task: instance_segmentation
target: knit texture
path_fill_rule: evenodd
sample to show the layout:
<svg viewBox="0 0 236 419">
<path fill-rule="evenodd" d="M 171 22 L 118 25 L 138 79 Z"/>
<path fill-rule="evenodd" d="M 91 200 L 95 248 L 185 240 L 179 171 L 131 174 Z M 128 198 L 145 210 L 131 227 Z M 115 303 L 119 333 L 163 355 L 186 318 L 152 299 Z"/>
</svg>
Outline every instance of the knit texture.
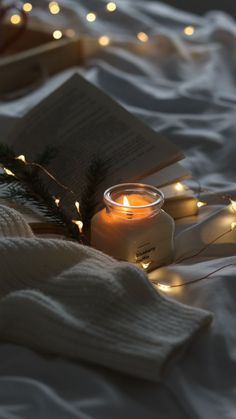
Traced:
<svg viewBox="0 0 236 419">
<path fill-rule="evenodd" d="M 132 264 L 117 262 L 111 258 L 93 249 L 68 241 L 53 239 L 40 239 L 34 237 L 29 227 L 16 211 L 0 205 L 0 341 L 24 345 L 44 353 L 88 361 L 150 380 L 159 381 L 163 366 L 176 352 L 186 344 L 199 329 L 210 322 L 212 316 L 205 311 L 180 304 L 160 295 L 150 283 L 145 273 Z"/>
</svg>

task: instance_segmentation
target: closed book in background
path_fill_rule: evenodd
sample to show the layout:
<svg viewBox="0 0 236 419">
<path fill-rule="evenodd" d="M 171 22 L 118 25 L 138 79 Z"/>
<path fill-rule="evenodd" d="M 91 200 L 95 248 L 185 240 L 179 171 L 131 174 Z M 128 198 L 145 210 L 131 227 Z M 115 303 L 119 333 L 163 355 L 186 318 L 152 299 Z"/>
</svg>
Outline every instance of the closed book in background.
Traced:
<svg viewBox="0 0 236 419">
<path fill-rule="evenodd" d="M 175 219 L 196 215 L 198 212 L 198 205 L 197 207 L 198 200 L 195 195 L 193 191 L 185 185 L 179 182 L 160 188 L 164 195 L 165 199 L 163 209 L 171 215 Z"/>
</svg>

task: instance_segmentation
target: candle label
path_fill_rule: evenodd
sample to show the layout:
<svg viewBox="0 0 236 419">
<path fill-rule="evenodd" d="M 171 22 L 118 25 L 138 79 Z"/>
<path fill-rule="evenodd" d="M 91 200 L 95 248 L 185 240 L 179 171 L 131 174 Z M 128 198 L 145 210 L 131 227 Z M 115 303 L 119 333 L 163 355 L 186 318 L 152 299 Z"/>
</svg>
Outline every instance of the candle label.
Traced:
<svg viewBox="0 0 236 419">
<path fill-rule="evenodd" d="M 135 258 L 136 256 L 136 263 L 140 263 L 151 259 L 150 254 L 156 250 L 156 247 L 154 246 L 149 242 L 146 242 L 140 245 L 139 245 L 136 251 Z"/>
</svg>

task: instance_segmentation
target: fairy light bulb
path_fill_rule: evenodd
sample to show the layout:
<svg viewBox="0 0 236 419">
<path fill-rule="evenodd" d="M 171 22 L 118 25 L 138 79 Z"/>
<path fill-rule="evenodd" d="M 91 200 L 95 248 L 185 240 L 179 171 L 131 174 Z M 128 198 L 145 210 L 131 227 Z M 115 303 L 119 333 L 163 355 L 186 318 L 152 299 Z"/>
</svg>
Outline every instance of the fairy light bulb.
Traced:
<svg viewBox="0 0 236 419">
<path fill-rule="evenodd" d="M 15 174 L 10 170 L 6 168 L 4 168 L 4 172 L 8 175 L 11 176 L 15 176 Z"/>
<path fill-rule="evenodd" d="M 207 205 L 205 202 L 199 201 L 197 203 L 197 207 L 200 208 Z"/>
<path fill-rule="evenodd" d="M 26 160 L 24 155 L 19 155 L 20 156 L 16 157 L 16 160 L 19 160 L 23 162 L 24 163 L 26 163 Z"/>
<path fill-rule="evenodd" d="M 62 32 L 59 30 L 55 30 L 52 35 L 53 35 L 53 38 L 57 40 L 61 39 L 62 37 Z"/>
<path fill-rule="evenodd" d="M 110 39 L 109 37 L 104 35 L 104 36 L 99 37 L 98 42 L 101 46 L 108 46 L 110 43 Z"/>
<path fill-rule="evenodd" d="M 114 12 L 117 8 L 117 6 L 115 2 L 109 2 L 108 4 L 107 2 L 106 8 L 108 12 Z"/>
<path fill-rule="evenodd" d="M 139 41 L 144 43 L 147 42 L 148 42 L 149 38 L 149 36 L 144 32 L 139 32 L 138 34 L 137 32 L 137 37 Z"/>
<path fill-rule="evenodd" d="M 179 192 L 183 191 L 185 189 L 184 185 L 180 182 L 177 182 L 175 185 L 175 189 Z"/>
<path fill-rule="evenodd" d="M 231 225 L 231 231 L 233 231 L 236 227 L 236 222 L 232 222 Z"/>
<path fill-rule="evenodd" d="M 54 203 L 55 201 L 56 206 L 59 207 L 60 202 L 60 198 L 55 198 Z"/>
<path fill-rule="evenodd" d="M 192 36 L 194 34 L 195 30 L 196 29 L 192 26 L 186 26 L 184 29 L 184 34 L 187 36 Z"/>
<path fill-rule="evenodd" d="M 20 24 L 22 20 L 21 16 L 17 14 L 13 14 L 10 18 L 10 22 L 14 25 L 16 25 Z"/>
<path fill-rule="evenodd" d="M 80 220 L 72 220 L 72 221 L 76 226 L 77 224 L 78 230 L 79 228 L 80 233 L 82 233 L 83 227 L 83 222 Z"/>
<path fill-rule="evenodd" d="M 151 263 L 151 261 L 146 261 L 148 262 L 141 262 L 141 267 L 145 270 L 147 270 Z"/>
<path fill-rule="evenodd" d="M 80 212 L 80 205 L 78 201 L 76 201 L 75 204 L 76 209 L 79 214 Z"/>
<path fill-rule="evenodd" d="M 22 7 L 25 12 L 28 13 L 32 10 L 33 7 L 31 3 L 27 2 L 28 3 L 24 3 Z"/>
<path fill-rule="evenodd" d="M 236 212 L 236 201 L 233 201 L 231 198 L 230 200 L 231 206 L 233 211 Z"/>
<path fill-rule="evenodd" d="M 55 1 L 51 1 L 48 6 L 49 8 L 50 13 L 53 14 L 58 14 L 60 12 L 60 8 L 59 4 Z"/>
<path fill-rule="evenodd" d="M 92 21 L 93 23 L 96 19 L 96 14 L 93 12 L 89 12 L 86 16 L 86 20 L 91 23 Z"/>
</svg>

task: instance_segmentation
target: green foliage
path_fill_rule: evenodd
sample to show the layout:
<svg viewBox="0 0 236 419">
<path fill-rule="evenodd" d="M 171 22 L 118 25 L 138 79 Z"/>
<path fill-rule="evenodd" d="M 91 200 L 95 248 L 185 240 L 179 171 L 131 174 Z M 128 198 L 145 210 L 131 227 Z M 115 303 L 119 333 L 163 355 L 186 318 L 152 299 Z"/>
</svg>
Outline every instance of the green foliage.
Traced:
<svg viewBox="0 0 236 419">
<path fill-rule="evenodd" d="M 82 243 L 87 244 L 84 236 L 80 233 L 78 228 L 67 215 L 61 206 L 57 206 L 54 199 L 46 186 L 44 181 L 45 177 L 45 171 L 43 177 L 40 165 L 44 170 L 49 165 L 56 156 L 57 150 L 53 147 L 47 147 L 37 158 L 33 164 L 26 164 L 22 161 L 15 158 L 16 154 L 13 149 L 5 144 L 0 144 L 0 166 L 11 170 L 15 176 L 7 175 L 6 173 L 0 174 L 0 185 L 5 197 L 13 201 L 35 208 L 50 222 L 64 226 L 68 232 L 69 236 L 77 240 Z M 80 204 L 82 219 L 85 227 L 89 227 L 91 218 L 94 212 L 95 202 L 95 194 L 98 185 L 103 178 L 105 174 L 104 166 L 99 158 L 94 158 L 89 167 L 86 177 L 86 185 L 83 191 Z"/>
<path fill-rule="evenodd" d="M 33 166 L 27 165 L 22 161 L 15 158 L 16 154 L 12 148 L 4 144 L 0 144 L 0 165 L 12 171 L 15 176 L 8 175 L 4 173 L 0 175 L 0 184 L 2 187 L 7 186 L 3 189 L 4 197 L 5 197 L 13 201 L 35 208 L 49 221 L 64 226 L 67 230 L 69 235 L 73 238 L 81 242 L 82 242 L 82 239 L 78 229 L 64 213 L 62 209 L 57 206 L 53 198 L 49 192 L 39 173 L 39 168 Z M 45 167 L 52 161 L 56 154 L 54 149 L 48 148 L 37 157 L 37 163 Z"/>
<path fill-rule="evenodd" d="M 106 174 L 106 169 L 103 163 L 99 158 L 95 156 L 92 160 L 90 165 L 86 174 L 86 181 L 85 186 L 82 192 L 80 209 L 83 221 L 85 228 L 89 228 L 91 219 L 94 214 L 96 202 L 95 201 L 95 195 L 99 185 L 104 178 Z"/>
</svg>

